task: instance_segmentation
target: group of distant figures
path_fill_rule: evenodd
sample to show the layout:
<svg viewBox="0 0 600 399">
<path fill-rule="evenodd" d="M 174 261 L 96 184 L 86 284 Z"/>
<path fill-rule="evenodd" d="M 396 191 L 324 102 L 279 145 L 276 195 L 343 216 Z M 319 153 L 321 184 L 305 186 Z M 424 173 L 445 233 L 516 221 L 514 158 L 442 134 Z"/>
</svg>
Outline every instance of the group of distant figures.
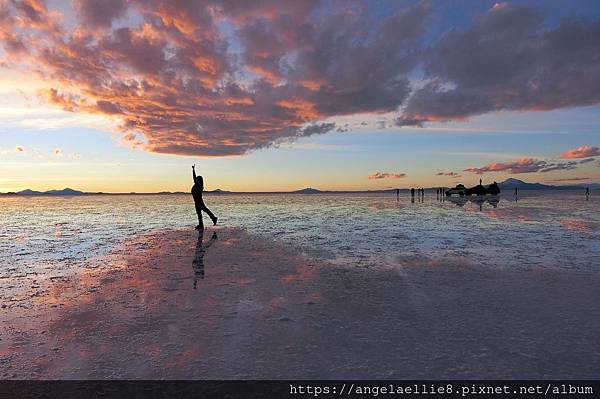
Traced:
<svg viewBox="0 0 600 399">
<path fill-rule="evenodd" d="M 411 188 L 410 190 L 411 198 L 411 202 L 415 203 L 415 198 L 417 198 L 418 202 L 424 202 L 425 190 L 424 188 Z M 440 188 L 436 188 L 436 196 L 439 201 L 445 201 L 446 191 L 445 187 Z M 589 200 L 590 194 L 590 188 L 586 186 L 585 191 L 586 200 Z M 515 202 L 518 200 L 518 187 L 515 186 L 514 191 Z M 399 200 L 400 189 L 396 189 L 397 200 Z M 481 186 L 481 179 L 480 184 Z"/>
<path fill-rule="evenodd" d="M 418 202 L 424 202 L 425 190 L 424 188 L 411 188 L 410 190 L 411 198 L 411 202 L 415 203 L 415 198 L 417 198 Z M 436 190 L 436 194 L 437 198 L 439 201 L 443 201 L 444 199 L 445 188 L 437 188 Z M 397 200 L 399 200 L 400 189 L 396 189 Z"/>
<path fill-rule="evenodd" d="M 417 196 L 420 197 L 424 197 L 425 190 L 423 189 L 425 188 L 417 188 L 416 191 Z M 411 188 L 410 193 L 411 191 L 411 197 L 414 198 L 415 196 L 415 188 Z"/>
</svg>

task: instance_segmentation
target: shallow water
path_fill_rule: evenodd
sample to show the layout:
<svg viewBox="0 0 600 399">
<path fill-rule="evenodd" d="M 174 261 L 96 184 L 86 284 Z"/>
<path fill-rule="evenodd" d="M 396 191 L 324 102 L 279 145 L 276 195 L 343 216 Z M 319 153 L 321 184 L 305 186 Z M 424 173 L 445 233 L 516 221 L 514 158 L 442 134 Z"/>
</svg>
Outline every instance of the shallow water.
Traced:
<svg viewBox="0 0 600 399">
<path fill-rule="evenodd" d="M 219 217 L 219 225 L 243 227 L 256 234 L 294 244 L 309 254 L 325 257 L 331 262 L 358 267 L 437 263 L 445 257 L 458 258 L 481 267 L 526 269 L 537 268 L 554 268 L 600 271 L 600 197 L 590 197 L 588 202 L 580 192 L 525 192 L 516 203 L 511 195 L 495 204 L 487 202 L 481 204 L 469 201 L 438 201 L 434 193 L 427 193 L 423 202 L 412 203 L 408 195 L 371 194 L 320 194 L 316 195 L 280 194 L 244 194 L 206 195 L 206 203 Z M 97 266 L 103 256 L 132 236 L 160 229 L 194 228 L 196 220 L 192 199 L 187 195 L 121 195 L 117 196 L 51 197 L 0 197 L 0 282 L 30 275 L 60 276 L 72 274 L 83 268 Z M 211 222 L 205 216 L 205 225 Z"/>
</svg>

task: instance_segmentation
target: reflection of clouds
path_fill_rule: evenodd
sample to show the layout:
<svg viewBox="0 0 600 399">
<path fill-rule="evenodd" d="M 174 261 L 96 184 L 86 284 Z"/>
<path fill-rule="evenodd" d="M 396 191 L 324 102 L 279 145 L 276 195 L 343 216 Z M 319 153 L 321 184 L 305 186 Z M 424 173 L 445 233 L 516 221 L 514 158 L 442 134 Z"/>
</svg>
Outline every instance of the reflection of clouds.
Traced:
<svg viewBox="0 0 600 399">
<path fill-rule="evenodd" d="M 574 231 L 582 233 L 588 234 L 595 230 L 599 227 L 599 223 L 577 219 L 564 218 L 560 220 L 561 226 L 566 230 Z"/>
<path fill-rule="evenodd" d="M 44 342 L 52 344 L 41 347 L 29 345 L 12 347 L 11 354 L 19 353 L 20 362 L 12 366 L 26 373 L 37 369 L 41 376 L 58 378 L 105 378 L 115 373 L 124 378 L 151 376 L 180 376 L 199 375 L 195 365 L 204 364 L 253 345 L 252 338 L 246 335 L 256 322 L 281 323 L 285 331 L 293 326 L 293 320 L 298 320 L 296 304 L 314 304 L 322 299 L 319 288 L 311 286 L 319 277 L 317 266 L 308 263 L 294 251 L 288 251 L 267 240 L 248 236 L 241 231 L 219 230 L 219 245 L 210 247 L 218 238 L 213 232 L 208 240 L 194 234 L 177 232 L 136 237 L 103 260 L 109 267 L 89 268 L 72 277 L 53 281 L 43 294 L 30 299 L 26 328 L 33 335 L 44 329 Z M 201 278 L 205 263 L 210 258 L 210 277 L 202 281 L 202 290 L 192 291 L 189 286 L 190 277 Z M 36 317 L 46 313 L 48 318 Z"/>
<path fill-rule="evenodd" d="M 536 220 L 539 216 L 540 211 L 534 208 L 516 207 L 510 208 L 498 208 L 486 209 L 484 212 L 485 215 L 495 219 L 502 220 L 513 220 L 520 223 L 534 223 L 538 220 Z"/>
<path fill-rule="evenodd" d="M 315 279 L 316 275 L 316 269 L 310 265 L 304 264 L 299 264 L 293 272 L 283 276 L 281 280 L 286 283 L 297 282 L 301 281 L 305 282 L 310 281 Z"/>
</svg>

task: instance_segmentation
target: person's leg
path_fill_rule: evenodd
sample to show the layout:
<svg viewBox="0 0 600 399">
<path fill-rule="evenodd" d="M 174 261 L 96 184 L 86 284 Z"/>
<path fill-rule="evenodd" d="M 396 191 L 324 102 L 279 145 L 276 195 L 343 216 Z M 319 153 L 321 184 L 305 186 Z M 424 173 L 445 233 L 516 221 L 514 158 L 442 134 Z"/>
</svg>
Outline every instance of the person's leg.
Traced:
<svg viewBox="0 0 600 399">
<path fill-rule="evenodd" d="M 203 206 L 202 210 L 207 213 L 207 214 L 211 219 L 212 220 L 214 225 L 218 224 L 217 223 L 217 218 L 208 208 L 203 202 Z"/>
<path fill-rule="evenodd" d="M 202 206 L 198 205 L 197 204 L 195 208 L 197 213 L 198 219 L 198 226 L 195 228 L 199 229 L 203 229 L 204 228 L 203 224 L 202 215 Z"/>
</svg>

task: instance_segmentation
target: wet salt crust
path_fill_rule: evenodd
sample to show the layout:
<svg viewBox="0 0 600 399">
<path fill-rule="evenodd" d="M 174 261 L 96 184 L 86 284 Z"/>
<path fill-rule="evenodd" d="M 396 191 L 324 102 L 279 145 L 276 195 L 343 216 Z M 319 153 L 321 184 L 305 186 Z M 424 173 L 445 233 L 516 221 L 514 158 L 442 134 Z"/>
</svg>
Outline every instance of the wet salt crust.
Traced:
<svg viewBox="0 0 600 399">
<path fill-rule="evenodd" d="M 230 227 L 241 227 L 262 237 L 292 244 L 308 254 L 327 258 L 332 263 L 367 268 L 384 265 L 394 266 L 407 260 L 425 262 L 430 258 L 459 257 L 478 263 L 481 267 L 527 270 L 538 268 L 553 268 L 598 271 L 600 250 L 600 197 L 592 196 L 587 202 L 581 192 L 532 192 L 522 192 L 517 203 L 511 195 L 503 196 L 497 204 L 464 200 L 439 202 L 433 194 L 427 192 L 423 203 L 411 203 L 409 195 L 402 193 L 397 202 L 395 194 L 338 194 L 206 195 L 206 202 L 219 217 L 219 224 Z M 188 228 L 195 226 L 195 213 L 191 195 L 120 195 L 116 196 L 53 197 L 0 197 L 0 251 L 4 256 L 0 261 L 0 300 L 9 301 L 49 278 L 59 279 L 77 272 L 83 268 L 103 267 L 102 258 L 117 246 L 135 236 L 163 229 Z"/>
<path fill-rule="evenodd" d="M 600 364 L 600 355 L 596 340 L 600 332 L 600 280 L 596 272 L 537 268 L 528 270 L 482 267 L 461 257 L 391 257 L 386 265 L 367 269 L 301 254 L 295 246 L 234 228 L 208 229 L 201 242 L 191 229 L 157 232 L 133 237 L 103 257 L 104 267 L 80 268 L 75 274 L 40 285 L 40 294 L 23 301 L 2 314 L 0 377 L 11 378 L 407 378 L 595 378 Z M 204 248 L 215 232 L 217 237 L 208 248 Z"/>
</svg>

